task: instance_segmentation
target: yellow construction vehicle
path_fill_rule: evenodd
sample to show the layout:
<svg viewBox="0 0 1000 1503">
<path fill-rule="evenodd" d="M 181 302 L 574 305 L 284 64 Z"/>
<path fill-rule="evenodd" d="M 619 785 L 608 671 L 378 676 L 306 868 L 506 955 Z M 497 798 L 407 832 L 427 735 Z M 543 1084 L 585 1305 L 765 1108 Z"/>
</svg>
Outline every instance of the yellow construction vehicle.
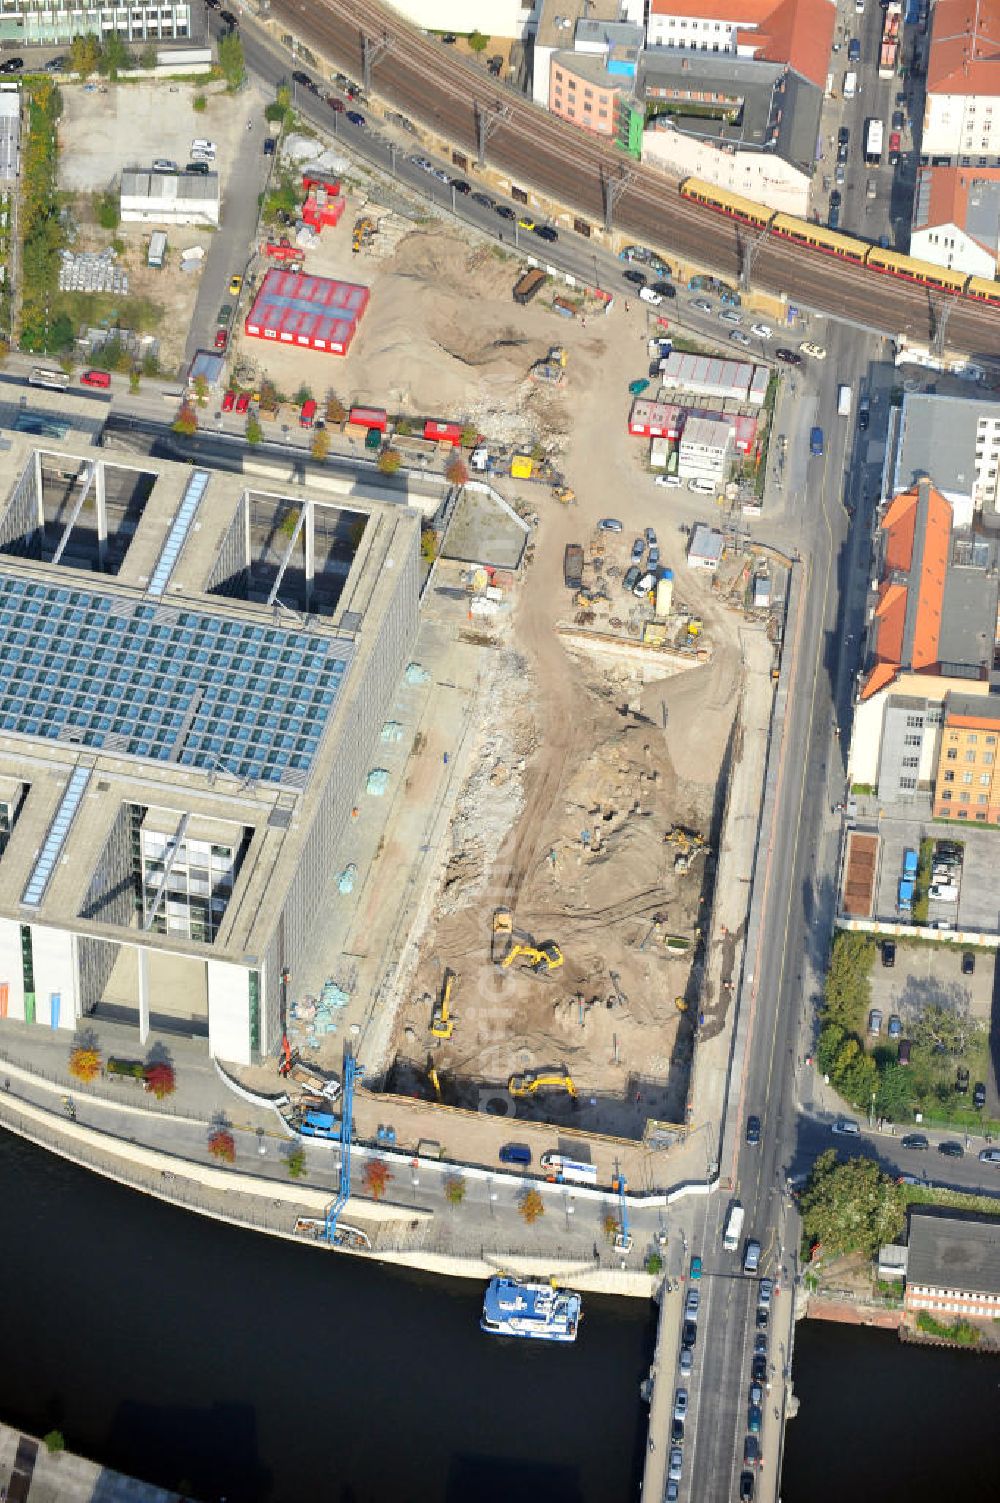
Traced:
<svg viewBox="0 0 1000 1503">
<path fill-rule="evenodd" d="M 675 824 L 667 833 L 664 838 L 666 842 L 675 845 L 684 854 L 693 853 L 704 850 L 706 845 L 704 837 L 698 832 Z"/>
<path fill-rule="evenodd" d="M 576 1098 L 578 1093 L 572 1078 L 563 1070 L 559 1071 L 536 1072 L 529 1071 L 519 1075 L 512 1075 L 508 1082 L 508 1090 L 513 1097 L 525 1097 L 533 1095 L 540 1090 L 555 1089 L 563 1090 L 572 1098 Z"/>
<path fill-rule="evenodd" d="M 502 907 L 494 910 L 491 955 L 494 964 L 502 963 L 512 944 L 513 924 L 512 914 L 509 908 Z"/>
<path fill-rule="evenodd" d="M 452 1038 L 455 1023 L 450 1012 L 450 1002 L 456 974 L 448 968 L 445 972 L 441 995 L 433 1011 L 430 1029 L 433 1038 L 445 1040 Z"/>
<path fill-rule="evenodd" d="M 552 494 L 556 500 L 564 504 L 569 505 L 575 503 L 576 498 L 574 489 L 561 484 L 553 486 Z"/>
<path fill-rule="evenodd" d="M 438 1073 L 434 1065 L 432 1060 L 428 1060 L 427 1076 L 428 1080 L 434 1091 L 436 1099 L 440 1101 L 442 1097 L 442 1092 Z"/>
</svg>

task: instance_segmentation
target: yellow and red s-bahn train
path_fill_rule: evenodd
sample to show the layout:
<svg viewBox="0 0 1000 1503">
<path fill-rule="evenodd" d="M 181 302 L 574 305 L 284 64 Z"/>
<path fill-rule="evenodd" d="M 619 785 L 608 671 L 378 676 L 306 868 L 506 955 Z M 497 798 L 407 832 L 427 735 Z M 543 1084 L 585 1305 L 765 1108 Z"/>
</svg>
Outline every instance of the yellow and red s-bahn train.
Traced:
<svg viewBox="0 0 1000 1503">
<path fill-rule="evenodd" d="M 820 225 L 772 210 L 765 206 L 694 178 L 687 178 L 680 185 L 681 195 L 757 232 L 800 245 L 809 250 L 940 292 L 1000 309 L 1000 282 L 953 271 L 878 246 Z"/>
</svg>

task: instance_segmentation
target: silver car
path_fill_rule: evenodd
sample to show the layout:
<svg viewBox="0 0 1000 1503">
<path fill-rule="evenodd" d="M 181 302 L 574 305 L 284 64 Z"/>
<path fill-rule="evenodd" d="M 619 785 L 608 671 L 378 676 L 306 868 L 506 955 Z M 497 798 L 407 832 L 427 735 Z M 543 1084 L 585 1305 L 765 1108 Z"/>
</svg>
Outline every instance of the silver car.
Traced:
<svg viewBox="0 0 1000 1503">
<path fill-rule="evenodd" d="M 668 1478 L 673 1481 L 680 1481 L 682 1476 L 683 1464 L 683 1455 L 681 1450 L 675 1447 L 670 1451 L 668 1471 Z"/>
<path fill-rule="evenodd" d="M 686 1418 L 688 1407 L 688 1391 L 684 1388 L 679 1388 L 675 1394 L 675 1401 L 673 1415 L 675 1419 L 682 1420 Z"/>
</svg>

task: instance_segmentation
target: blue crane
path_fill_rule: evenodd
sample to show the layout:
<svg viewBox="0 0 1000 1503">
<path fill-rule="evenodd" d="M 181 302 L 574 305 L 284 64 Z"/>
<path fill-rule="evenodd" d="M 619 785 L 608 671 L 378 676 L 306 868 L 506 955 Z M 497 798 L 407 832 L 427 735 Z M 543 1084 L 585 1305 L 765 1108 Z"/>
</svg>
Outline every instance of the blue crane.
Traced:
<svg viewBox="0 0 1000 1503">
<path fill-rule="evenodd" d="M 338 1219 L 350 1194 L 351 1176 L 351 1145 L 353 1129 L 353 1095 L 355 1082 L 361 1079 L 363 1071 L 348 1047 L 345 1051 L 344 1061 L 340 1141 L 341 1146 L 339 1191 L 326 1213 L 325 1239 L 331 1244 L 335 1243 Z"/>
<path fill-rule="evenodd" d="M 615 1251 L 626 1254 L 632 1249 L 632 1239 L 629 1228 L 628 1213 L 628 1207 L 626 1195 L 627 1182 L 625 1176 L 617 1171 L 614 1186 L 618 1190 L 620 1211 L 619 1220 L 619 1227 L 614 1240 Z"/>
</svg>

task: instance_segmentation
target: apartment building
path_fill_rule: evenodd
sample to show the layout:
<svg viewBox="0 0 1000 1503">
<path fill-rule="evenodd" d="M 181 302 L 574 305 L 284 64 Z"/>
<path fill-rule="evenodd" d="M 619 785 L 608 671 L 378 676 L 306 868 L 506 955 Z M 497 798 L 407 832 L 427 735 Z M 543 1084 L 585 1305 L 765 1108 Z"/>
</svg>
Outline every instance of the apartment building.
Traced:
<svg viewBox="0 0 1000 1503">
<path fill-rule="evenodd" d="M 968 528 L 981 512 L 984 522 L 992 522 L 1000 510 L 1000 402 L 983 396 L 957 397 L 927 393 L 904 394 L 902 406 L 891 426 L 883 471 L 882 498 L 888 498 L 910 488 L 920 477 L 933 476 L 934 486 L 952 507 L 954 528 Z"/>
<path fill-rule="evenodd" d="M 996 275 L 1000 243 L 1000 167 L 977 168 L 929 166 L 920 169 L 914 201 L 910 255 L 937 265 L 989 279 Z"/>
<path fill-rule="evenodd" d="M 979 166 L 1000 166 L 1000 0 L 938 0 L 933 10 L 932 30 L 926 66 L 926 93 L 921 152 L 927 157 L 947 159 L 938 165 Z"/>
<path fill-rule="evenodd" d="M 904 803 L 936 787 L 947 701 L 951 694 L 987 700 L 996 647 L 998 587 L 997 536 L 954 527 L 951 504 L 925 476 L 890 501 L 880 522 L 865 655 L 849 753 L 849 776 L 853 783 L 876 787 L 881 800 Z"/>
<path fill-rule="evenodd" d="M 647 27 L 647 47 L 678 52 L 725 54 L 743 59 L 784 63 L 819 87 L 825 86 L 837 9 L 831 0 L 751 0 L 650 0 Z"/>
<path fill-rule="evenodd" d="M 945 698 L 939 755 L 934 787 L 934 816 L 990 824 L 1000 823 L 1000 695 L 976 696 L 953 692 Z"/>
</svg>

